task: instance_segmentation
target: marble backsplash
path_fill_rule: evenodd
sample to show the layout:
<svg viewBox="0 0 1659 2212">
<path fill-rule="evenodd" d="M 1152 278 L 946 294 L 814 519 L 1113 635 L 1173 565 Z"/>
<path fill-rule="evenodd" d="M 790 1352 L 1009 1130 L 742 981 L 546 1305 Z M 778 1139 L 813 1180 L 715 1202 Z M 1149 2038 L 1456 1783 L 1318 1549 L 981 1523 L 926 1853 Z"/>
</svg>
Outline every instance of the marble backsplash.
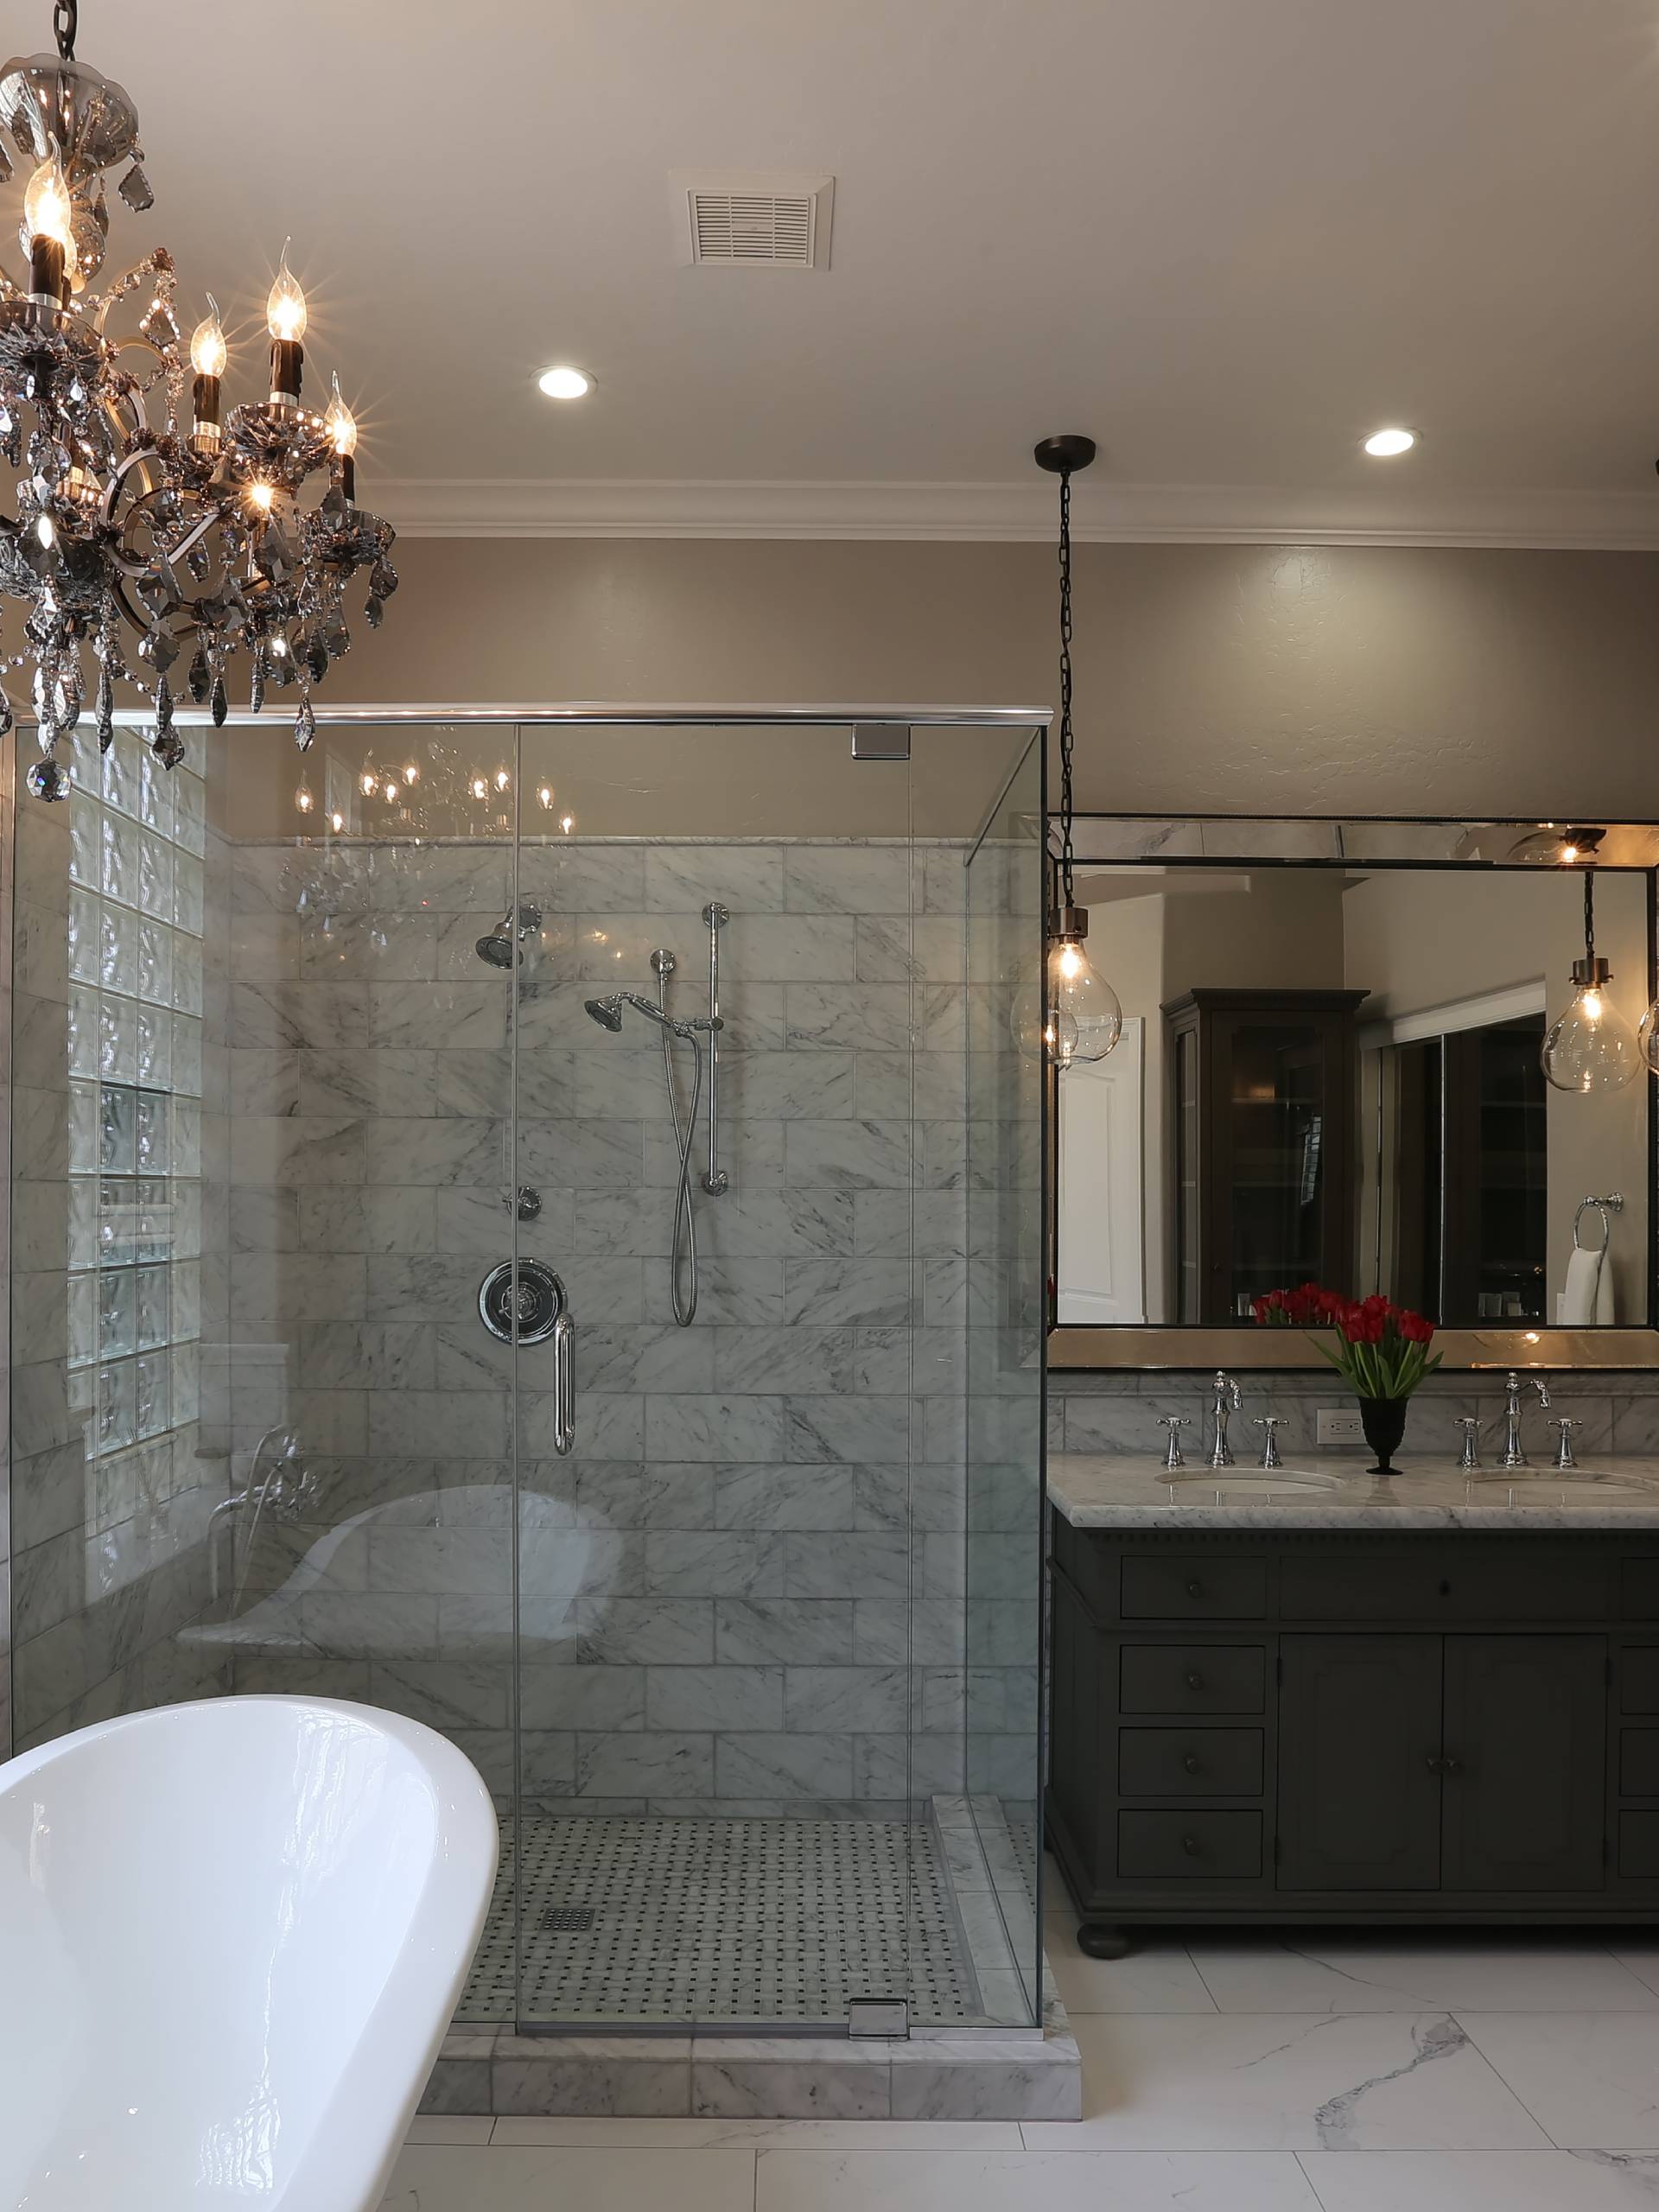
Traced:
<svg viewBox="0 0 1659 2212">
<path fill-rule="evenodd" d="M 1162 1453 L 1168 1432 L 1158 1426 L 1160 1414 L 1186 1414 L 1192 1423 L 1181 1434 L 1189 1462 L 1201 1456 L 1211 1401 L 1208 1372 L 1051 1370 L 1048 1392 L 1048 1449 L 1087 1453 Z M 1611 1453 L 1650 1453 L 1659 1451 L 1659 1369 L 1565 1371 L 1546 1376 L 1552 1405 L 1545 1414 L 1529 1390 L 1524 1420 L 1526 1446 L 1535 1465 L 1546 1464 L 1555 1448 L 1552 1415 L 1576 1420 L 1572 1442 L 1580 1461 Z M 1461 1446 L 1459 1416 L 1480 1418 L 1482 1454 L 1489 1464 L 1496 1459 L 1505 1426 L 1503 1373 L 1488 1370 L 1430 1376 L 1409 1404 L 1401 1466 L 1452 1467 Z M 1244 1401 L 1230 1427 L 1236 1458 L 1241 1465 L 1259 1456 L 1262 1432 L 1250 1424 L 1262 1414 L 1277 1414 L 1280 1448 L 1286 1456 L 1314 1449 L 1316 1413 L 1320 1407 L 1348 1407 L 1353 1402 L 1333 1373 L 1236 1370 Z"/>
</svg>

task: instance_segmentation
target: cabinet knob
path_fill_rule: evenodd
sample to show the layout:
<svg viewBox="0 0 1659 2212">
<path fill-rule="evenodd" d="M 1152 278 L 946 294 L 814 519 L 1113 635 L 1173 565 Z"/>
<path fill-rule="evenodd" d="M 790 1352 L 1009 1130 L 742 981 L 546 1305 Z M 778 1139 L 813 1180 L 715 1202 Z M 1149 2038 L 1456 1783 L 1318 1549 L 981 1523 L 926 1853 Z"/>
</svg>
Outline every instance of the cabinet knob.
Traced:
<svg viewBox="0 0 1659 2212">
<path fill-rule="evenodd" d="M 1197 1775 L 1202 1771 L 1202 1762 L 1195 1753 L 1188 1752 L 1184 1758 L 1182 1762 L 1185 1771 L 1191 1775 Z"/>
<path fill-rule="evenodd" d="M 1185 1686 L 1191 1690 L 1196 1692 L 1203 1688 L 1204 1678 L 1199 1671 L 1193 1669 L 1187 1672 L 1185 1677 Z"/>
<path fill-rule="evenodd" d="M 1438 1586 L 1439 1594 L 1443 1598 L 1450 1595 L 1452 1587 L 1449 1580 L 1441 1579 Z"/>
<path fill-rule="evenodd" d="M 1197 1578 L 1187 1580 L 1185 1586 L 1187 1595 L 1196 1600 L 1204 1595 L 1203 1585 Z"/>
<path fill-rule="evenodd" d="M 1455 1776 L 1462 1772 L 1462 1763 L 1458 1758 L 1447 1756 L 1441 1760 L 1441 1771 L 1449 1776 Z"/>
<path fill-rule="evenodd" d="M 1440 1773 L 1442 1770 L 1446 1762 L 1438 1755 L 1432 1753 L 1426 1756 L 1425 1764 L 1427 1770 L 1432 1773 Z"/>
<path fill-rule="evenodd" d="M 1198 1840 L 1194 1836 L 1188 1834 L 1182 1837 L 1181 1840 L 1184 1854 L 1190 1856 L 1200 1855 L 1200 1847 Z"/>
</svg>

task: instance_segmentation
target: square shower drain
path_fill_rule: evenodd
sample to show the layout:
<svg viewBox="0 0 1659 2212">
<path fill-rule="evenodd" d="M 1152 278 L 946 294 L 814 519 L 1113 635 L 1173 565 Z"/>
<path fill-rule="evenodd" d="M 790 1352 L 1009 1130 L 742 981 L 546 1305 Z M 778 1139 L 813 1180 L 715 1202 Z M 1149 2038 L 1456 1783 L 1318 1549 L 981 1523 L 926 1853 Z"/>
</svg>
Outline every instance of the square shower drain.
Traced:
<svg viewBox="0 0 1659 2212">
<path fill-rule="evenodd" d="M 539 1914 L 538 1925 L 543 1933 L 588 1931 L 594 1927 L 597 1916 L 595 1909 L 589 1907 L 546 1907 Z"/>
</svg>

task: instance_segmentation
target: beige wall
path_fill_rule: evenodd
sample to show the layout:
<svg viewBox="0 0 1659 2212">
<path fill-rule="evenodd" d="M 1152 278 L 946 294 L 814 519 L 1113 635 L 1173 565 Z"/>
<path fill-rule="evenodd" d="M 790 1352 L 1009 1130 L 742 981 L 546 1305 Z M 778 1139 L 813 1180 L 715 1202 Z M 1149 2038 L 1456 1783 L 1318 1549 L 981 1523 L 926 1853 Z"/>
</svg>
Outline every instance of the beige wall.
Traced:
<svg viewBox="0 0 1659 2212">
<path fill-rule="evenodd" d="M 1651 738 L 1659 702 L 1659 556 L 1433 549 L 1091 544 L 1077 551 L 1079 803 L 1084 808 L 1237 812 L 1583 812 L 1642 817 L 1655 811 Z M 356 622 L 357 647 L 321 695 L 331 700 L 896 701 L 1044 704 L 1054 695 L 1053 552 L 1043 545 L 421 539 L 398 546 L 404 586 L 378 634 Z"/>
</svg>

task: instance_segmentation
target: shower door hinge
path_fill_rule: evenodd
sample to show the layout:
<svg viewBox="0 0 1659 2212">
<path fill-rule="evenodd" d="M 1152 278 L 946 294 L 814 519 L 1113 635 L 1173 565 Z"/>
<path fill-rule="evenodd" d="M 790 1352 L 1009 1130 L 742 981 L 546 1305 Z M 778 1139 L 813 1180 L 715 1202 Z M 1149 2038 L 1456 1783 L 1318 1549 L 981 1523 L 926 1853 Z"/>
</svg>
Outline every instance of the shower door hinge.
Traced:
<svg viewBox="0 0 1659 2212">
<path fill-rule="evenodd" d="M 906 2000 L 883 1999 L 851 2000 L 849 2005 L 848 2030 L 849 2038 L 871 2037 L 908 2037 L 908 2007 Z"/>
<path fill-rule="evenodd" d="M 911 756 L 911 733 L 909 728 L 891 725 L 856 723 L 853 726 L 852 753 L 855 760 L 909 761 Z"/>
</svg>

